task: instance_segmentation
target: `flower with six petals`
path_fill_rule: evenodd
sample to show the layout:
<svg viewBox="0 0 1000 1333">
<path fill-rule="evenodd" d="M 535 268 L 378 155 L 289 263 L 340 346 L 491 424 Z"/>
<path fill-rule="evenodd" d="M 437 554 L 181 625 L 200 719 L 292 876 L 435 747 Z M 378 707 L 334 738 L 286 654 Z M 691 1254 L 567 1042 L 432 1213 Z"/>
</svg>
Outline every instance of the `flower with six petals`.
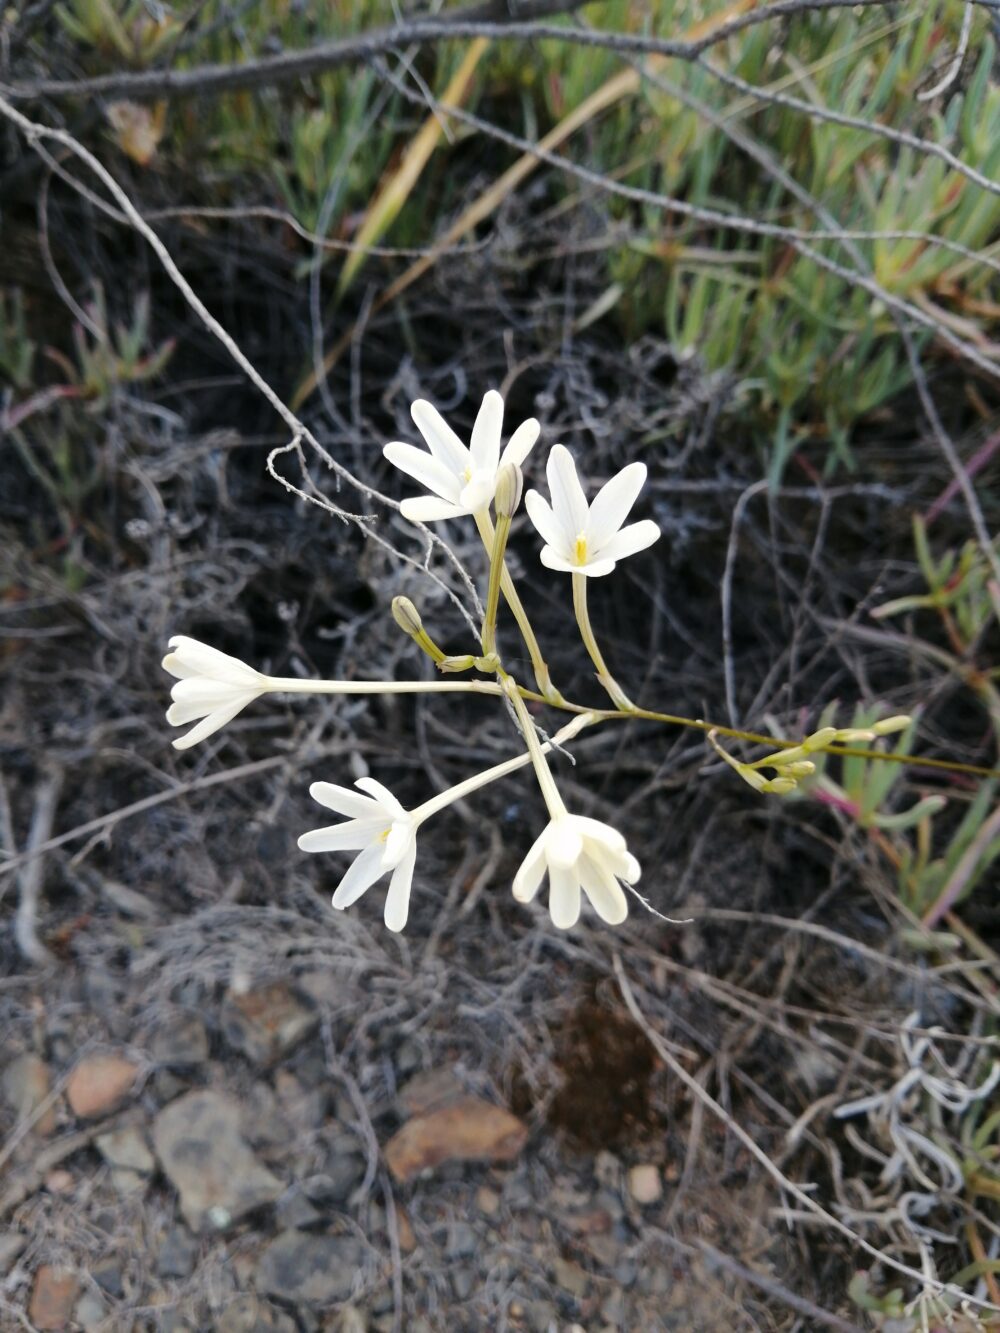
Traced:
<svg viewBox="0 0 1000 1333">
<path fill-rule="evenodd" d="M 551 497 L 551 505 L 535 490 L 528 491 L 524 502 L 532 522 L 546 543 L 541 552 L 541 562 L 551 569 L 594 577 L 606 575 L 614 570 L 616 562 L 651 545 L 661 535 L 658 526 L 649 519 L 622 527 L 637 498 L 647 474 L 646 466 L 639 462 L 629 464 L 606 483 L 588 506 L 572 456 L 564 446 L 557 444 L 550 451 L 546 471 Z"/>
<path fill-rule="evenodd" d="M 385 925 L 392 931 L 401 931 L 406 924 L 416 856 L 416 836 L 419 820 L 404 808 L 388 789 L 374 779 L 366 776 L 354 784 L 364 794 L 327 782 L 315 782 L 310 787 L 310 794 L 317 802 L 347 818 L 345 822 L 312 830 L 300 836 L 297 846 L 306 853 L 351 850 L 359 853 L 339 883 L 332 900 L 333 908 L 344 909 L 356 902 L 382 875 L 392 872 L 384 912 Z"/>
<path fill-rule="evenodd" d="M 271 687 L 270 679 L 240 660 L 187 636 L 175 636 L 168 641 L 172 651 L 163 660 L 162 667 L 177 679 L 171 690 L 172 704 L 167 713 L 167 723 L 178 727 L 193 721 L 197 723 L 191 730 L 173 741 L 174 748 L 186 749 L 209 736 L 232 720 L 243 708 Z"/>
<path fill-rule="evenodd" d="M 431 494 L 401 501 L 402 515 L 411 521 L 428 522 L 486 511 L 494 498 L 499 468 L 508 463 L 521 465 L 538 437 L 540 425 L 533 417 L 524 421 L 512 435 L 501 456 L 501 439 L 504 405 L 500 394 L 491 389 L 486 394 L 479 409 L 468 449 L 433 405 L 425 400 L 414 401 L 410 413 L 430 452 L 408 443 L 396 441 L 384 445 L 383 455 L 395 466 L 422 484 Z"/>
<path fill-rule="evenodd" d="M 534 899 L 547 872 L 549 880 L 549 908 L 553 924 L 562 930 L 574 926 L 581 915 L 581 889 L 601 919 L 610 924 L 620 924 L 627 917 L 628 905 L 619 880 L 629 884 L 637 882 L 641 873 L 638 861 L 628 851 L 624 837 L 611 826 L 594 819 L 562 812 L 553 817 L 528 852 L 513 881 L 513 895 L 517 901 L 527 903 Z"/>
</svg>

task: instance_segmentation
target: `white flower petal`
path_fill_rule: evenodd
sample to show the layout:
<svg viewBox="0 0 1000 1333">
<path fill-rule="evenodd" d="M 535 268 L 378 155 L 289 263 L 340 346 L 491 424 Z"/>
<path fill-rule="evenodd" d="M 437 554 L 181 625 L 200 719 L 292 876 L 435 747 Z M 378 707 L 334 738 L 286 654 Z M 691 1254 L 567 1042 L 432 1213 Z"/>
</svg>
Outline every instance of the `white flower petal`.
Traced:
<svg viewBox="0 0 1000 1333">
<path fill-rule="evenodd" d="M 453 474 L 460 477 L 470 462 L 469 451 L 433 405 L 425 400 L 416 400 L 411 407 L 411 416 L 432 454 Z"/>
<path fill-rule="evenodd" d="M 339 910 L 349 907 L 384 873 L 381 865 L 382 843 L 378 842 L 365 848 L 354 861 L 340 882 L 333 896 L 332 905 Z"/>
<path fill-rule="evenodd" d="M 439 497 L 453 503 L 457 501 L 461 487 L 460 476 L 451 471 L 435 457 L 411 444 L 395 441 L 384 445 L 383 454 L 388 461 Z"/>
<path fill-rule="evenodd" d="M 352 819 L 343 823 L 320 828 L 306 832 L 298 837 L 297 844 L 300 850 L 311 853 L 316 853 L 347 850 L 360 850 L 372 844 L 385 828 L 385 819 Z"/>
<path fill-rule="evenodd" d="M 515 900 L 524 903 L 531 902 L 537 893 L 546 872 L 547 866 L 545 854 L 547 827 L 533 843 L 514 877 L 512 888 Z"/>
<path fill-rule="evenodd" d="M 550 867 L 571 867 L 583 852 L 583 838 L 572 815 L 551 820 L 548 826 L 546 841 L 546 856 Z"/>
<path fill-rule="evenodd" d="M 259 692 L 255 689 L 248 690 L 245 682 L 237 685 L 230 682 L 198 676 L 193 676 L 177 680 L 171 690 L 171 696 L 175 704 L 202 706 L 202 714 L 216 707 L 226 706 L 237 698 L 252 698 Z"/>
<path fill-rule="evenodd" d="M 406 924 L 416 856 L 416 839 L 414 835 L 410 840 L 402 858 L 396 866 L 391 878 L 384 908 L 384 919 L 386 927 L 391 931 L 396 932 L 402 931 Z"/>
<path fill-rule="evenodd" d="M 198 719 L 234 706 L 236 713 L 257 697 L 257 691 L 234 694 L 230 689 L 224 699 L 209 703 L 201 699 L 176 701 L 167 709 L 166 720 L 170 726 L 182 726 Z"/>
<path fill-rule="evenodd" d="M 492 472 L 476 472 L 468 483 L 461 490 L 458 501 L 463 513 L 473 513 L 487 508 L 494 497 L 496 489 L 496 470 Z"/>
<path fill-rule="evenodd" d="M 400 510 L 404 518 L 410 521 L 423 523 L 437 521 L 460 516 L 468 512 L 459 505 L 433 496 L 422 496 L 403 500 L 400 505 Z"/>
<path fill-rule="evenodd" d="M 550 882 L 549 899 L 550 914 L 554 925 L 560 929 L 568 929 L 576 924 L 580 916 L 581 904 L 580 884 L 575 868 L 566 868 L 550 865 L 549 878 Z"/>
<path fill-rule="evenodd" d="M 485 394 L 474 424 L 470 442 L 470 452 L 474 471 L 483 471 L 495 477 L 499 462 L 504 405 L 501 395 L 493 389 Z"/>
<path fill-rule="evenodd" d="M 626 851 L 626 841 L 623 835 L 611 825 L 586 816 L 576 815 L 573 820 L 579 832 L 587 840 L 596 842 L 616 853 Z"/>
<path fill-rule="evenodd" d="M 180 666 L 184 676 L 200 675 L 246 686 L 253 682 L 266 679 L 262 675 L 241 660 L 187 636 L 174 636 L 167 642 L 174 651 L 163 660 L 164 668 L 174 674 L 173 667 Z"/>
<path fill-rule="evenodd" d="M 396 867 L 407 855 L 410 844 L 415 842 L 416 830 L 413 822 L 408 816 L 401 819 L 393 820 L 383 845 L 382 866 L 387 871 Z"/>
<path fill-rule="evenodd" d="M 560 553 L 557 548 L 547 545 L 542 548 L 540 555 L 540 560 L 547 568 L 558 571 L 571 573 L 582 572 L 579 567 Z"/>
<path fill-rule="evenodd" d="M 544 546 L 540 554 L 541 562 L 548 568 L 562 572 L 577 573 L 590 577 L 605 576 L 614 570 L 616 563 L 612 560 L 598 559 L 589 561 L 582 565 L 577 564 L 571 560 L 567 559 L 551 546 Z"/>
<path fill-rule="evenodd" d="M 583 890 L 597 914 L 603 920 L 609 924 L 616 925 L 624 921 L 628 914 L 628 905 L 626 897 L 615 877 L 591 859 L 584 855 L 577 866 Z"/>
<path fill-rule="evenodd" d="M 323 781 L 316 781 L 309 786 L 309 793 L 312 798 L 322 805 L 346 817 L 355 818 L 378 818 L 382 813 L 380 803 L 349 788 Z"/>
<path fill-rule="evenodd" d="M 360 790 L 366 792 L 384 809 L 390 812 L 394 818 L 407 818 L 407 813 L 391 791 L 372 777 L 368 776 L 357 780 L 355 784 Z"/>
<path fill-rule="evenodd" d="M 601 562 L 606 561 L 616 562 L 652 545 L 660 537 L 660 529 L 652 520 L 643 520 L 624 528 L 613 536 L 599 551 Z"/>
<path fill-rule="evenodd" d="M 513 434 L 504 449 L 500 459 L 500 467 L 509 464 L 521 466 L 537 440 L 540 432 L 539 422 L 533 418 L 529 418 L 522 423 Z"/>
<path fill-rule="evenodd" d="M 573 548 L 565 549 L 565 536 L 549 504 L 539 492 L 531 488 L 525 495 L 524 501 L 527 512 L 533 525 L 546 544 L 557 551 L 562 550 L 565 558 L 569 558 Z"/>
<path fill-rule="evenodd" d="M 577 536 L 585 530 L 588 512 L 588 507 L 572 456 L 563 445 L 557 444 L 550 450 L 546 471 L 551 497 L 552 509 L 568 546 L 572 549 Z"/>
<path fill-rule="evenodd" d="M 647 471 L 645 463 L 635 462 L 628 465 L 608 481 L 600 490 L 591 504 L 586 532 L 589 547 L 598 551 L 621 527 L 633 506 L 646 479 Z"/>
<path fill-rule="evenodd" d="M 239 713 L 254 695 L 243 696 L 230 706 L 213 711 L 205 717 L 189 732 L 172 741 L 174 748 L 181 750 L 191 747 L 223 727 Z"/>
</svg>

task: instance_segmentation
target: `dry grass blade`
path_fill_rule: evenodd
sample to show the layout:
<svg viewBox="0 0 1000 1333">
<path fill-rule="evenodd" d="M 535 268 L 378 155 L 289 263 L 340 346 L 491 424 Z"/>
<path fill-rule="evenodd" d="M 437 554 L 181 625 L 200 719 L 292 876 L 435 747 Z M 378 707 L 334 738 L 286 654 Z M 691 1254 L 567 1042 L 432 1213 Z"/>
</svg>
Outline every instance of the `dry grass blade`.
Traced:
<svg viewBox="0 0 1000 1333">
<path fill-rule="evenodd" d="M 342 268 L 337 287 L 338 298 L 346 291 L 367 257 L 368 248 L 376 244 L 392 224 L 406 202 L 444 134 L 444 120 L 432 113 L 404 152 L 398 166 L 384 182 L 369 206 L 355 238 L 356 247 Z M 459 106 L 467 94 L 472 77 L 489 43 L 486 38 L 479 38 L 471 43 L 459 67 L 441 97 L 442 107 Z"/>
<path fill-rule="evenodd" d="M 421 257 L 375 299 L 368 315 L 376 313 L 394 300 L 432 268 L 443 250 L 453 246 L 498 209 L 503 202 L 540 164 L 542 158 L 526 152 L 465 210 L 426 255 Z M 641 88 L 643 75 L 638 69 L 628 68 L 615 75 L 588 97 L 539 141 L 538 148 L 543 153 L 553 151 L 594 118 L 625 98 L 636 94 Z M 720 13 L 693 26 L 683 35 L 686 40 L 697 40 L 756 7 L 757 0 L 735 0 Z M 356 326 L 352 324 L 324 357 L 322 374 L 329 374 L 355 337 Z M 320 376 L 314 370 L 304 380 L 291 399 L 292 410 L 297 411 L 316 389 Z M 666 57 L 654 56 L 649 59 L 650 68 L 658 68 L 666 62 Z"/>
</svg>

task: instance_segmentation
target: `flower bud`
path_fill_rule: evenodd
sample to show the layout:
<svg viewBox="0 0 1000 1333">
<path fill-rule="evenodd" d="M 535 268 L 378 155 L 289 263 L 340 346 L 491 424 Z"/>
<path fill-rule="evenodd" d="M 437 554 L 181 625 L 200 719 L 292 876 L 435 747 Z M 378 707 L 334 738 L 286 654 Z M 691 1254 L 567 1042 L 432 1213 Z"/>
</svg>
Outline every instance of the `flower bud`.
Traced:
<svg viewBox="0 0 1000 1333">
<path fill-rule="evenodd" d="M 517 464 L 507 463 L 498 471 L 494 503 L 497 517 L 509 518 L 515 514 L 520 503 L 523 490 L 523 474 Z"/>
<path fill-rule="evenodd" d="M 413 602 L 405 596 L 397 596 L 392 599 L 391 609 L 394 620 L 401 629 L 411 637 L 416 637 L 423 632 L 422 620 Z"/>
<path fill-rule="evenodd" d="M 884 736 L 903 730 L 911 724 L 913 720 L 909 715 L 896 715 L 873 724 L 872 729 L 877 736 Z"/>
<path fill-rule="evenodd" d="M 837 729 L 831 726 L 826 726 L 806 738 L 803 742 L 801 748 L 808 753 L 821 749 L 838 738 Z"/>
<path fill-rule="evenodd" d="M 786 795 L 795 790 L 797 784 L 794 778 L 780 776 L 766 782 L 761 789 L 764 792 L 772 794 Z"/>
<path fill-rule="evenodd" d="M 783 776 L 795 779 L 811 776 L 815 773 L 815 764 L 811 761 L 803 760 L 785 764 L 774 763 L 775 772 Z"/>
</svg>

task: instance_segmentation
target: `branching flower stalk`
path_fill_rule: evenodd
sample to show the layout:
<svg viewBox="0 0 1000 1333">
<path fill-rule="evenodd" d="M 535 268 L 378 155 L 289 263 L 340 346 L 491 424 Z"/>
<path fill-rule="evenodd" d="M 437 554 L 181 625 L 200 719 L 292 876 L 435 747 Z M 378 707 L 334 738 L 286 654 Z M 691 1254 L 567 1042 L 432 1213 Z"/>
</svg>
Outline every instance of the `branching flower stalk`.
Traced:
<svg viewBox="0 0 1000 1333">
<path fill-rule="evenodd" d="M 401 502 L 402 515 L 422 523 L 471 516 L 489 555 L 489 576 L 478 652 L 448 655 L 427 631 L 411 599 L 393 598 L 393 620 L 449 679 L 430 681 L 320 680 L 270 676 L 217 649 L 186 636 L 175 636 L 162 666 L 175 677 L 167 721 L 192 728 L 172 743 L 186 750 L 221 729 L 257 698 L 270 693 L 340 695 L 469 693 L 504 698 L 513 711 L 526 748 L 522 754 L 478 773 L 408 810 L 375 778 L 361 778 L 354 790 L 323 781 L 309 788 L 315 799 L 343 817 L 341 822 L 303 834 L 298 843 L 303 852 L 356 852 L 333 896 L 334 908 L 347 908 L 383 875 L 390 875 L 384 918 L 390 930 L 402 930 L 408 916 L 419 828 L 432 814 L 530 762 L 549 818 L 513 877 L 513 898 L 530 903 L 547 879 L 551 919 L 557 928 L 570 929 L 579 919 L 584 897 L 602 920 L 616 926 L 628 916 L 626 892 L 642 874 L 621 833 L 609 824 L 568 811 L 546 757 L 548 750 L 573 740 L 585 726 L 604 721 L 643 720 L 701 730 L 714 751 L 758 794 L 787 795 L 815 772 L 814 754 L 860 755 L 868 760 L 918 763 L 944 770 L 998 776 L 991 770 L 940 760 L 915 760 L 908 754 L 851 749 L 908 727 L 911 719 L 899 715 L 853 729 L 824 726 L 800 741 L 787 741 L 635 706 L 611 674 L 592 629 L 587 603 L 587 579 L 610 575 L 618 562 L 652 545 L 660 532 L 650 519 L 624 524 L 646 479 L 646 466 L 633 462 L 607 481 L 589 504 L 568 450 L 555 444 L 545 466 L 551 502 L 532 490 L 524 498 L 529 517 L 545 543 L 539 557 L 547 568 L 572 575 L 573 602 L 581 637 L 615 709 L 595 709 L 565 700 L 555 689 L 505 562 L 506 547 L 523 488 L 521 465 L 540 433 L 533 419 L 516 428 L 501 456 L 502 398 L 492 391 L 483 399 L 468 449 L 428 402 L 415 402 L 411 413 L 429 451 L 398 441 L 384 446 L 389 461 L 425 486 L 429 493 Z M 498 644 L 498 616 L 501 593 L 512 610 L 530 654 L 540 692 L 523 689 L 505 668 Z M 578 715 L 550 741 L 542 742 L 526 705 L 529 699 Z M 729 754 L 718 741 L 722 736 L 766 745 L 764 756 L 744 762 Z M 494 677 L 486 680 L 456 678 L 472 668 Z"/>
</svg>

